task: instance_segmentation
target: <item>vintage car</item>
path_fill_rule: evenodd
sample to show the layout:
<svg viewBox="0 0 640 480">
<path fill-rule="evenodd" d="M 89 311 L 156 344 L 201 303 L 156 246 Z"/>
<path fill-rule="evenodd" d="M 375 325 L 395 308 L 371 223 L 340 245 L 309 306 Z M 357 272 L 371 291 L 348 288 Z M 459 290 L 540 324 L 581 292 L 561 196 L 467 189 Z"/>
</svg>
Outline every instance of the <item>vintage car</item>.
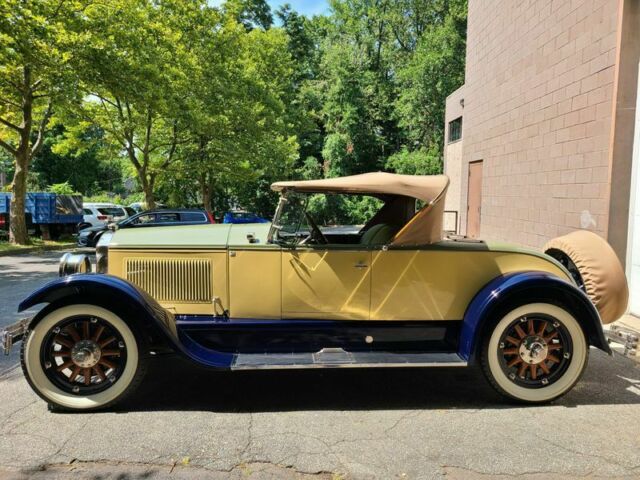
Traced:
<svg viewBox="0 0 640 480">
<path fill-rule="evenodd" d="M 174 351 L 199 365 L 226 370 L 358 367 L 462 367 L 479 363 L 492 387 L 510 399 L 533 403 L 548 402 L 570 391 L 585 369 L 590 345 L 611 353 L 601 325 L 616 320 L 626 309 L 628 291 L 623 269 L 609 245 L 592 232 L 578 231 L 551 241 L 544 252 L 461 237 L 442 238 L 444 200 L 449 181 L 446 176 L 408 176 L 380 172 L 332 179 L 278 182 L 271 187 L 282 194 L 272 224 L 231 224 L 119 230 L 102 239 L 97 248 L 97 273 L 90 273 L 91 263 L 82 255 L 65 255 L 60 266 L 61 278 L 43 286 L 20 304 L 19 311 L 46 304 L 36 316 L 9 327 L 1 336 L 6 350 L 22 338 L 21 363 L 29 384 L 53 409 L 86 410 L 108 407 L 130 395 L 143 378 L 150 355 Z M 370 213 L 360 228 L 339 229 L 336 223 L 355 224 L 345 204 Z"/>
</svg>

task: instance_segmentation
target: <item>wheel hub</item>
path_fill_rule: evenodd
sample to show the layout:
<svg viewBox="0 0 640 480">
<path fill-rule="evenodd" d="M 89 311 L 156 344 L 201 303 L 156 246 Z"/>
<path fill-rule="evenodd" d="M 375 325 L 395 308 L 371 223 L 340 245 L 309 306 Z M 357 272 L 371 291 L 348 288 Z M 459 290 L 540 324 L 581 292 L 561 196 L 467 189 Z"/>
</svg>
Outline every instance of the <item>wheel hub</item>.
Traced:
<svg viewBox="0 0 640 480">
<path fill-rule="evenodd" d="M 501 356 L 501 367 L 508 378 L 516 384 L 529 388 L 536 388 L 548 385 L 556 380 L 567 367 L 571 354 L 571 342 L 565 327 L 553 317 L 541 315 L 527 315 L 514 320 L 505 330 L 500 338 L 499 345 Z"/>
<path fill-rule="evenodd" d="M 548 347 L 546 341 L 541 336 L 527 336 L 522 342 L 519 348 L 519 355 L 525 363 L 533 365 L 541 363 L 547 358 L 548 352 Z"/>
<path fill-rule="evenodd" d="M 91 340 L 82 340 L 74 344 L 71 350 L 71 358 L 74 364 L 82 368 L 91 368 L 98 364 L 101 357 L 101 350 L 98 344 Z"/>
</svg>

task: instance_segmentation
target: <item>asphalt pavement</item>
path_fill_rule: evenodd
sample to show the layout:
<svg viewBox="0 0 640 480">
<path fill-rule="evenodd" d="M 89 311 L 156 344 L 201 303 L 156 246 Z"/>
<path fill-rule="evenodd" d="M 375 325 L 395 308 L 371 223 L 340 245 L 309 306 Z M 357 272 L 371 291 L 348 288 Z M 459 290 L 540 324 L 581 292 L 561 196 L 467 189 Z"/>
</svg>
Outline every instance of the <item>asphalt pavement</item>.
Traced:
<svg viewBox="0 0 640 480">
<path fill-rule="evenodd" d="M 15 322 L 24 317 L 34 315 L 40 307 L 33 308 L 21 313 L 17 312 L 18 304 L 32 292 L 47 282 L 57 277 L 59 258 L 65 253 L 61 251 L 54 251 L 34 254 L 24 254 L 12 256 L 0 256 L 0 328 Z M 4 356 L 0 351 L 0 375 L 8 368 L 16 364 L 19 358 L 18 349 L 14 348 L 10 356 Z"/>
<path fill-rule="evenodd" d="M 477 369 L 332 370 L 217 373 L 194 367 L 173 356 L 155 358 L 141 390 L 124 405 L 109 412 L 82 414 L 49 413 L 45 403 L 30 390 L 20 371 L 15 354 L 3 361 L 0 376 L 0 478 L 79 478 L 124 479 L 146 478 L 205 479 L 456 479 L 517 478 L 536 480 L 546 478 L 640 478 L 640 364 L 620 356 L 610 357 L 592 348 L 587 372 L 574 390 L 552 405 L 531 407 L 510 404 L 493 392 Z M 5 324 L 19 317 L 12 312 L 23 296 L 55 274 L 59 253 L 0 258 L 0 319 Z"/>
</svg>

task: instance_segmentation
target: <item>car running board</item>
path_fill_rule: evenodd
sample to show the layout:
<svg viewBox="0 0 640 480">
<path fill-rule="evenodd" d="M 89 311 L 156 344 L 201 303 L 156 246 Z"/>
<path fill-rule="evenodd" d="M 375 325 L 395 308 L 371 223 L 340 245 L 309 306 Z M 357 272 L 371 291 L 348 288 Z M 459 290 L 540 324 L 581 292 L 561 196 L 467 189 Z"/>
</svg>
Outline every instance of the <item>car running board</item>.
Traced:
<svg viewBox="0 0 640 480">
<path fill-rule="evenodd" d="M 349 352 L 339 348 L 325 348 L 317 352 L 273 353 L 243 353 L 235 355 L 230 369 L 235 370 L 280 369 L 335 368 L 407 367 L 462 367 L 468 365 L 457 353 L 407 353 L 370 351 L 366 352 Z"/>
</svg>

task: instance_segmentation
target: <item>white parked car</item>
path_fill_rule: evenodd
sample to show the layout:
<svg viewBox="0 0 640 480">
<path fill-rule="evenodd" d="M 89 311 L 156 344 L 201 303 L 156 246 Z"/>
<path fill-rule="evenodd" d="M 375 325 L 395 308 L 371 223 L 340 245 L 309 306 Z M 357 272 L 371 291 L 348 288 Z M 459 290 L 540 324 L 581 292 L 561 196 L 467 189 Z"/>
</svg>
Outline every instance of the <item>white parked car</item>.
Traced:
<svg viewBox="0 0 640 480">
<path fill-rule="evenodd" d="M 83 203 L 83 223 L 78 227 L 80 229 L 92 226 L 103 226 L 113 222 L 117 222 L 130 217 L 125 207 L 110 203 Z"/>
</svg>

